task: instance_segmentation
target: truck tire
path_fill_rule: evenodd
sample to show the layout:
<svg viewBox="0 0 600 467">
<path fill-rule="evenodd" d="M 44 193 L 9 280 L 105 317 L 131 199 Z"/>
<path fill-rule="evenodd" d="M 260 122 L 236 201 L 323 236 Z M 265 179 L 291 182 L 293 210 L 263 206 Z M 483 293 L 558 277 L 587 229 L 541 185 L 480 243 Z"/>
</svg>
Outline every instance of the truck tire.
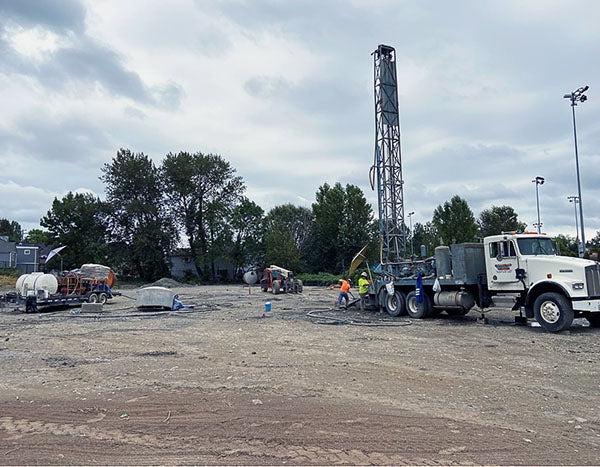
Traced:
<svg viewBox="0 0 600 467">
<path fill-rule="evenodd" d="M 103 305 L 107 303 L 108 297 L 106 293 L 100 293 L 98 297 L 98 303 L 100 303 Z"/>
<path fill-rule="evenodd" d="M 273 294 L 278 294 L 280 291 L 280 284 L 278 280 L 274 280 L 272 286 L 272 290 Z"/>
<path fill-rule="evenodd" d="M 396 290 L 392 296 L 386 293 L 385 304 L 385 308 L 388 315 L 395 317 L 400 316 L 406 314 L 406 298 L 404 294 L 400 291 Z"/>
<path fill-rule="evenodd" d="M 571 303 L 566 297 L 559 293 L 553 292 L 546 292 L 537 297 L 534 303 L 534 316 L 536 320 L 546 331 L 553 332 L 559 332 L 570 327 L 574 318 L 574 312 Z"/>
<path fill-rule="evenodd" d="M 406 298 L 406 310 L 408 314 L 412 318 L 419 319 L 423 319 L 429 317 L 431 313 L 432 307 L 430 297 L 426 294 L 424 295 L 424 299 L 420 306 L 417 304 L 415 291 L 411 291 Z"/>
<path fill-rule="evenodd" d="M 97 303 L 98 301 L 98 295 L 95 293 L 93 293 L 89 295 L 88 300 L 89 303 Z"/>
<path fill-rule="evenodd" d="M 585 316 L 591 327 L 595 327 L 594 328 L 600 327 L 600 313 L 590 313 Z"/>
<path fill-rule="evenodd" d="M 302 293 L 303 291 L 303 284 L 302 280 L 299 280 L 297 281 L 298 285 L 298 293 Z"/>
</svg>

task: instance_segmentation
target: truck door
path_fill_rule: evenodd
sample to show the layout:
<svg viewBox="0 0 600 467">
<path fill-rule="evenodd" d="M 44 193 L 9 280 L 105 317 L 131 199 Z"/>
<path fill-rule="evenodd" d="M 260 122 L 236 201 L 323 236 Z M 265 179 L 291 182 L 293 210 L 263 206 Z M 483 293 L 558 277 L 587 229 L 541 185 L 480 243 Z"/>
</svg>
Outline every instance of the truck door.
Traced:
<svg viewBox="0 0 600 467">
<path fill-rule="evenodd" d="M 514 288 L 514 285 L 519 282 L 516 276 L 516 270 L 519 266 L 519 262 L 515 246 L 512 240 L 503 240 L 490 243 L 487 252 L 488 257 L 486 262 L 487 266 L 487 272 L 489 284 L 491 289 L 509 289 Z"/>
</svg>

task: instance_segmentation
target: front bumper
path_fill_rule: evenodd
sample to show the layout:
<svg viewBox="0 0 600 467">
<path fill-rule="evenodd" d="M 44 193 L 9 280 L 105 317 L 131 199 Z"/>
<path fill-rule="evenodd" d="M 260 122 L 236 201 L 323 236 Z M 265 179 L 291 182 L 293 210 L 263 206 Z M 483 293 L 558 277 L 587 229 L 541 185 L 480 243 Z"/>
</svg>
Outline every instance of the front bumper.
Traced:
<svg viewBox="0 0 600 467">
<path fill-rule="evenodd" d="M 578 300 L 573 300 L 572 302 L 574 310 L 579 311 L 600 312 L 600 299 L 580 299 Z"/>
</svg>

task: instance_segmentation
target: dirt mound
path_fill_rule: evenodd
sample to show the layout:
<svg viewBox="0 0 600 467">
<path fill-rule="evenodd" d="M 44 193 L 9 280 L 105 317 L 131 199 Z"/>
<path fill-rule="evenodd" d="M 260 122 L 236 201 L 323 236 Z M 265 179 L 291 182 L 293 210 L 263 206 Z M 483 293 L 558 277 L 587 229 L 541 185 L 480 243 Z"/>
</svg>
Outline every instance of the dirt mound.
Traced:
<svg viewBox="0 0 600 467">
<path fill-rule="evenodd" d="M 174 288 L 189 287 L 189 285 L 187 284 L 181 283 L 173 279 L 169 278 L 162 278 L 150 284 L 146 284 L 141 287 L 160 286 L 158 287 Z"/>
</svg>

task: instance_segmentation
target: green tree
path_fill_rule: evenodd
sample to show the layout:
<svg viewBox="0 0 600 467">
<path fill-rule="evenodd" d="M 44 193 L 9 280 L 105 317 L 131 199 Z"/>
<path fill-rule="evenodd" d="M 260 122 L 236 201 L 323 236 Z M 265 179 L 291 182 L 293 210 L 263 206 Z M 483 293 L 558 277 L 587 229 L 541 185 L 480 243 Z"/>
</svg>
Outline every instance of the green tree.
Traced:
<svg viewBox="0 0 600 467">
<path fill-rule="evenodd" d="M 7 219 L 2 218 L 0 221 L 0 236 L 7 236 L 11 242 L 21 242 L 23 238 L 23 231 L 21 226 L 18 222 L 14 221 L 10 221 Z"/>
<path fill-rule="evenodd" d="M 230 243 L 232 233 L 229 224 L 229 219 L 235 207 L 240 201 L 245 189 L 242 179 L 225 159 L 218 155 L 180 152 L 176 154 L 169 153 L 163 161 L 161 171 L 169 210 L 174 221 L 183 231 L 187 237 L 197 271 L 208 277 L 215 277 L 215 260 L 226 254 L 231 247 Z"/>
<path fill-rule="evenodd" d="M 135 154 L 127 149 L 120 149 L 110 163 L 103 165 L 101 179 L 106 185 L 107 200 L 111 208 L 107 219 L 110 231 L 111 250 L 115 256 L 114 261 L 127 274 L 134 274 L 146 280 L 152 280 L 169 274 L 168 262 L 171 249 L 177 238 L 177 233 L 165 210 L 162 183 L 157 168 L 149 157 L 142 153 Z"/>
<path fill-rule="evenodd" d="M 316 194 L 316 202 L 312 205 L 315 222 L 315 226 L 312 245 L 313 255 L 311 259 L 311 269 L 315 271 L 337 273 L 347 269 L 354 255 L 364 246 L 370 243 L 377 237 L 376 230 L 376 225 L 373 221 L 372 209 L 360 188 L 354 185 L 349 184 L 344 187 L 339 183 L 332 186 L 325 184 L 319 187 Z"/>
<path fill-rule="evenodd" d="M 56 246 L 67 246 L 61 253 L 64 268 L 74 268 L 86 263 L 103 263 L 107 260 L 106 236 L 107 232 L 104 222 L 107 206 L 97 197 L 89 193 L 74 193 L 70 192 L 61 199 L 55 198 L 50 209 L 40 222 L 41 226 L 47 229 L 47 233 L 41 230 L 29 232 L 36 237 L 46 237 L 46 243 Z"/>
<path fill-rule="evenodd" d="M 455 243 L 470 242 L 474 241 L 478 232 L 478 228 L 473 214 L 466 200 L 457 195 L 455 195 L 448 201 L 436 208 L 434 212 L 432 222 L 433 226 L 438 233 L 443 244 L 448 245 Z"/>
<path fill-rule="evenodd" d="M 281 267 L 297 272 L 301 269 L 300 256 L 297 246 L 294 242 L 292 233 L 286 225 L 277 223 L 267 228 L 265 236 L 265 259 L 268 264 L 275 264 Z"/>
<path fill-rule="evenodd" d="M 521 232 L 525 230 L 526 224 L 518 220 L 518 215 L 512 207 L 504 205 L 502 206 L 493 206 L 490 208 L 482 211 L 477 222 L 479 227 L 480 236 L 484 237 L 493 235 L 497 235 L 504 231 L 514 231 Z"/>
<path fill-rule="evenodd" d="M 233 231 L 233 244 L 231 255 L 237 269 L 241 268 L 248 265 L 257 265 L 262 263 L 264 259 L 264 211 L 260 206 L 244 197 L 239 205 L 234 208 L 231 216 L 230 225 Z"/>
<path fill-rule="evenodd" d="M 576 239 L 570 235 L 559 234 L 554 237 L 554 241 L 558 247 L 560 254 L 563 256 L 578 257 L 578 244 Z"/>
<path fill-rule="evenodd" d="M 313 225 L 313 215 L 309 209 L 289 204 L 284 204 L 271 209 L 265 219 L 265 250 L 267 264 L 276 264 L 280 266 L 298 272 L 307 268 L 305 260 L 309 246 Z"/>
<path fill-rule="evenodd" d="M 371 206 L 367 201 L 361 189 L 355 185 L 347 184 L 345 188 L 345 196 L 342 223 L 341 221 L 339 244 L 341 248 L 338 261 L 342 271 L 347 270 L 354 256 L 359 252 L 361 248 L 378 238 L 378 232 L 373 223 L 374 218 Z"/>
<path fill-rule="evenodd" d="M 599 254 L 600 256 L 600 231 L 597 231 L 595 236 L 591 239 L 586 242 L 586 249 L 589 254 L 595 253 L 597 258 Z"/>
<path fill-rule="evenodd" d="M 50 232 L 40 229 L 32 229 L 28 231 L 25 241 L 26 243 L 35 244 L 40 244 L 49 245 L 51 242 L 51 237 Z"/>
<path fill-rule="evenodd" d="M 413 227 L 413 232 L 412 239 L 414 251 L 416 256 L 420 256 L 421 252 L 421 245 L 425 245 L 427 256 L 433 256 L 435 247 L 440 245 L 439 236 L 432 222 L 430 221 L 424 224 L 422 224 L 417 222 Z"/>
</svg>

